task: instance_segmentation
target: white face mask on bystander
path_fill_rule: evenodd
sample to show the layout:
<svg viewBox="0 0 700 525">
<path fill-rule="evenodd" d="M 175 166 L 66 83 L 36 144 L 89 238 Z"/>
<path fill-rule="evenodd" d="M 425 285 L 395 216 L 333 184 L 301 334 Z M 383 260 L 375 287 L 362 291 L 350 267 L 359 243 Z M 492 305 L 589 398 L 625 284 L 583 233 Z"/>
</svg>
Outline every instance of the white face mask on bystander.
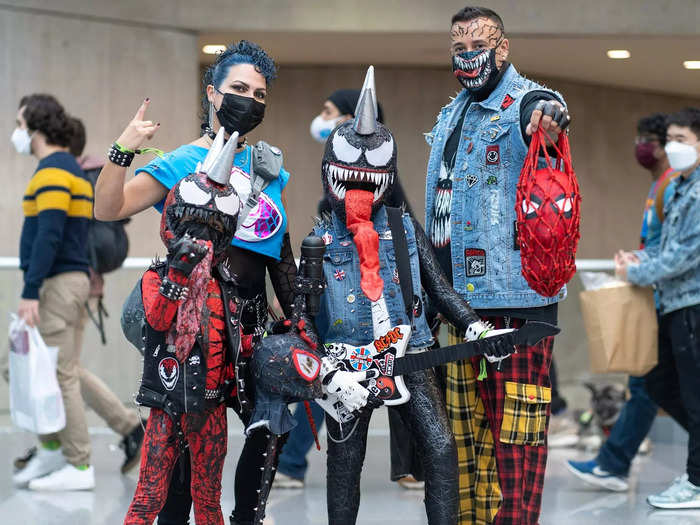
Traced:
<svg viewBox="0 0 700 525">
<path fill-rule="evenodd" d="M 692 167 L 698 160 L 698 153 L 696 145 L 690 145 L 679 142 L 674 141 L 666 143 L 665 150 L 671 168 L 676 171 L 684 171 Z"/>
<path fill-rule="evenodd" d="M 32 137 L 26 129 L 16 128 L 13 132 L 11 136 L 11 141 L 16 150 L 20 154 L 31 155 L 31 143 Z"/>
</svg>

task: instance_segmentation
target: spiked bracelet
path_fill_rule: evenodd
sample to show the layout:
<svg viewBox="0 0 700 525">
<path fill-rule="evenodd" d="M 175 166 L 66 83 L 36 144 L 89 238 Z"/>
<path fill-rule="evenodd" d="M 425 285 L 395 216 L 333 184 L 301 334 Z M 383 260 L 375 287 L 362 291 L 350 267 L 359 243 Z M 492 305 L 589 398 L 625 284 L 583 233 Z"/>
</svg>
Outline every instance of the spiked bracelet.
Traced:
<svg viewBox="0 0 700 525">
<path fill-rule="evenodd" d="M 186 298 L 188 294 L 188 287 L 180 285 L 164 276 L 161 284 L 159 288 L 159 293 L 166 298 L 170 300 L 177 301 L 181 300 Z"/>
<path fill-rule="evenodd" d="M 108 153 L 108 159 L 113 163 L 119 166 L 124 167 L 129 167 L 135 156 L 135 152 L 123 147 L 116 142 L 112 144 L 112 145 Z"/>
</svg>

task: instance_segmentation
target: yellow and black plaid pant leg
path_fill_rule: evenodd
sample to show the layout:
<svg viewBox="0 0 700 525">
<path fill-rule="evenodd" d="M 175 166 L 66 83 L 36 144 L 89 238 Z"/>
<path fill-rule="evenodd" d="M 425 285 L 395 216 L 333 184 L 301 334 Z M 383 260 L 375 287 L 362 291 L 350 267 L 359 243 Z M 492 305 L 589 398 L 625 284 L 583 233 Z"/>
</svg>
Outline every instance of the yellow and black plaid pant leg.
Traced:
<svg viewBox="0 0 700 525">
<path fill-rule="evenodd" d="M 499 509 L 502 498 L 499 484 L 493 437 L 483 403 L 477 389 L 475 372 L 470 360 L 448 363 L 446 375 L 446 404 L 457 446 L 458 455 L 460 504 L 459 511 L 459 525 L 482 525 L 491 523 Z M 448 345 L 459 344 L 464 340 L 455 327 L 448 325 Z"/>
</svg>

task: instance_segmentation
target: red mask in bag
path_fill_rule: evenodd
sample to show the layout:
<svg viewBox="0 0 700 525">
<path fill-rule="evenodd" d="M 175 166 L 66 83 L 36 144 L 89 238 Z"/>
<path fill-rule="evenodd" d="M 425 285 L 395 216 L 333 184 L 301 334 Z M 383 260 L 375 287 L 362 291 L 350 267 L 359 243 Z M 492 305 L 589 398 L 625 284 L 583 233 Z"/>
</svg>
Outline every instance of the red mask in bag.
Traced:
<svg viewBox="0 0 700 525">
<path fill-rule="evenodd" d="M 573 276 L 576 270 L 575 257 L 580 234 L 579 230 L 580 216 L 580 193 L 578 183 L 572 167 L 568 138 L 566 133 L 561 133 L 557 145 L 552 144 L 558 155 L 553 167 L 546 146 L 547 138 L 539 128 L 533 136 L 519 180 L 516 197 L 516 209 L 522 268 L 522 274 L 532 289 L 541 295 L 549 297 L 555 296 Z M 547 167 L 537 169 L 538 159 L 541 155 L 547 160 Z"/>
</svg>

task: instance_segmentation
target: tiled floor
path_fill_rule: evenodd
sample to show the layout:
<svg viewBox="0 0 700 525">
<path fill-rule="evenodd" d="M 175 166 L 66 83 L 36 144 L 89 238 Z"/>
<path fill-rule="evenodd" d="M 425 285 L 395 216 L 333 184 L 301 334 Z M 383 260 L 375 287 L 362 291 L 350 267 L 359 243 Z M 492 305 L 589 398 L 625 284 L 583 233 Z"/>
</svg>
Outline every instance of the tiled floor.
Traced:
<svg viewBox="0 0 700 525">
<path fill-rule="evenodd" d="M 578 524 L 587 525 L 655 523 L 673 525 L 700 524 L 700 511 L 652 511 L 645 501 L 646 494 L 663 489 L 673 477 L 682 472 L 685 460 L 685 447 L 681 444 L 656 444 L 650 456 L 639 458 L 634 465 L 633 482 L 629 492 L 620 494 L 600 492 L 585 486 L 571 476 L 563 466 L 564 459 L 583 456 L 571 451 L 551 451 L 548 468 L 541 521 L 542 525 Z M 117 471 L 123 454 L 114 447 L 116 436 L 100 428 L 93 428 L 93 460 L 97 474 L 97 489 L 93 492 L 48 494 L 15 489 L 11 484 L 10 461 L 32 443 L 32 436 L 2 424 L 0 428 L 0 448 L 3 452 L 3 465 L 0 471 L 0 525 L 114 525 L 121 524 L 135 487 L 136 475 L 121 476 Z M 358 524 L 415 525 L 427 523 L 420 493 L 405 491 L 388 481 L 388 438 L 381 429 L 375 429 L 370 438 L 362 488 L 363 494 Z M 306 490 L 273 490 L 268 508 L 267 525 L 305 525 L 326 523 L 325 472 L 325 453 L 313 450 L 310 455 L 310 466 Z M 222 507 L 226 516 L 232 508 L 233 465 L 242 440 L 239 427 L 231 426 L 230 453 L 224 473 Z"/>
</svg>

